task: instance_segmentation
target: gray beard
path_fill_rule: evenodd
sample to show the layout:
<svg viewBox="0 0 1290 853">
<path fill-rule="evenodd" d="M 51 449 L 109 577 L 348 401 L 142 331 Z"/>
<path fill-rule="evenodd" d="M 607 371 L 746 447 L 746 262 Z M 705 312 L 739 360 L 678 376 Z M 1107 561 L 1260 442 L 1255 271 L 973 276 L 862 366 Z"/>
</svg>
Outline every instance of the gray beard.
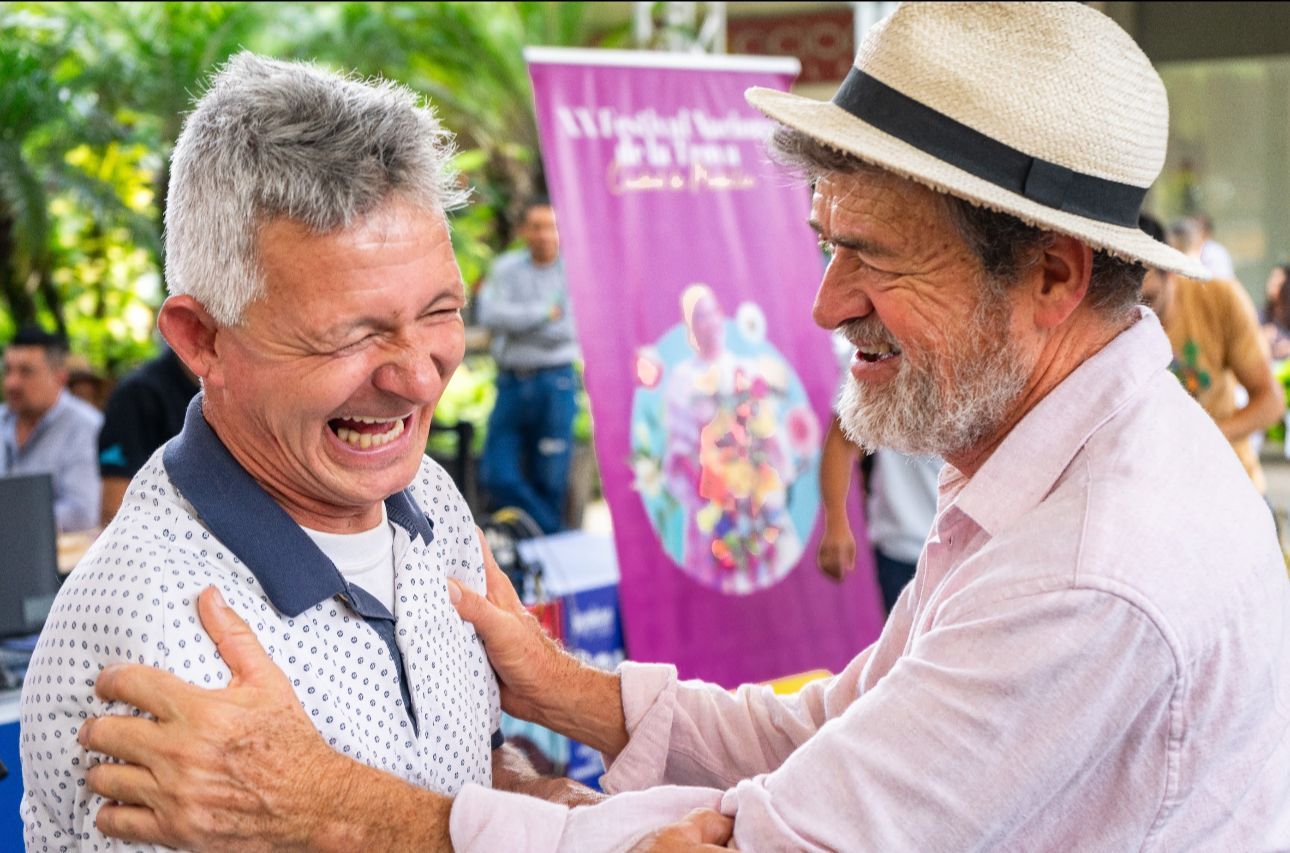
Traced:
<svg viewBox="0 0 1290 853">
<path fill-rule="evenodd" d="M 838 404 L 839 421 L 848 438 L 870 453 L 882 446 L 909 454 L 950 456 L 969 449 L 998 429 L 1024 388 L 1032 366 L 1009 333 L 1009 305 L 1004 297 L 985 294 L 956 353 L 938 365 L 915 364 L 905 352 L 897 376 L 878 387 L 846 377 Z"/>
</svg>

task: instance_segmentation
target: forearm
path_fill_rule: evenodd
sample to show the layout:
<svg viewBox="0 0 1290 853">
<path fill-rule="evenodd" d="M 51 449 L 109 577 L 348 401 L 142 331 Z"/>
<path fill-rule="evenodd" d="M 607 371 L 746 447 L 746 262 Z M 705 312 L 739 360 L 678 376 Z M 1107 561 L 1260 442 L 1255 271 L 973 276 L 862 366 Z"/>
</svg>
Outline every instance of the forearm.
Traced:
<svg viewBox="0 0 1290 853">
<path fill-rule="evenodd" d="M 102 480 L 102 493 L 100 513 L 100 526 L 106 527 L 115 516 L 121 505 L 126 490 L 130 481 L 129 478 L 117 476 L 104 476 Z"/>
<path fill-rule="evenodd" d="M 518 715 L 551 729 L 608 755 L 616 755 L 626 746 L 628 738 L 622 704 L 621 683 L 618 674 L 604 671 L 581 663 L 569 655 L 570 665 L 559 689 L 550 690 L 539 700 L 520 709 Z"/>
<path fill-rule="evenodd" d="M 453 849 L 449 832 L 452 802 L 450 798 L 412 785 L 398 778 L 337 755 L 346 764 L 335 772 L 322 768 L 322 776 L 310 774 L 313 792 L 322 812 L 307 840 L 306 849 L 323 853 L 347 853 L 354 850 L 416 851 L 420 853 L 449 853 Z"/>
<path fill-rule="evenodd" d="M 493 330 L 510 333 L 518 333 L 527 332 L 541 327 L 552 319 L 554 305 L 544 302 L 528 302 L 514 298 L 509 292 L 504 290 L 487 295 L 481 294 L 479 303 L 478 320 L 481 325 Z"/>
<path fill-rule="evenodd" d="M 1269 385 L 1257 393 L 1251 393 L 1249 403 L 1218 424 L 1224 435 L 1230 441 L 1238 441 L 1267 428 L 1281 418 L 1285 410 L 1284 392 L 1276 385 Z"/>
<path fill-rule="evenodd" d="M 826 523 L 833 524 L 840 522 L 846 523 L 846 503 L 853 477 L 853 469 L 860 450 L 845 437 L 835 414 L 827 431 L 821 456 L 820 477 L 821 498 L 824 508 Z"/>
</svg>

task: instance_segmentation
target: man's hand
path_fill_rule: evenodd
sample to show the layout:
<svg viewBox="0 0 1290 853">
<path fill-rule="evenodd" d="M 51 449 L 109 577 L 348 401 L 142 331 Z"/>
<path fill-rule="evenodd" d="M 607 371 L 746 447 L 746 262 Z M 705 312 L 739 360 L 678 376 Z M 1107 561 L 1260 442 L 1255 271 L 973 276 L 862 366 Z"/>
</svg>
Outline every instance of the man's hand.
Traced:
<svg viewBox="0 0 1290 853">
<path fill-rule="evenodd" d="M 618 676 L 583 665 L 550 637 L 518 598 L 511 583 L 497 565 L 481 531 L 477 530 L 485 566 L 487 596 L 482 596 L 449 579 L 449 594 L 461 617 L 475 626 L 498 678 L 503 708 L 514 716 L 541 724 L 608 754 L 617 754 L 627 742 Z"/>
<path fill-rule="evenodd" d="M 393 798 L 378 792 L 366 776 L 381 776 L 331 750 L 308 719 L 284 674 L 273 664 L 247 625 L 224 603 L 217 590 L 208 587 L 197 601 L 202 622 L 233 676 L 227 688 L 204 690 L 162 671 L 139 665 L 108 666 L 99 676 L 96 689 L 102 700 L 126 702 L 156 717 L 105 716 L 85 721 L 77 736 L 82 746 L 128 763 L 94 765 L 86 775 L 90 789 L 108 799 L 95 821 L 101 832 L 125 840 L 197 850 L 216 849 L 264 850 L 345 847 L 349 830 L 335 826 L 338 815 L 346 814 L 357 823 L 354 793 Z M 443 835 L 450 801 L 443 798 Z M 390 785 L 407 786 L 391 777 Z"/>
<path fill-rule="evenodd" d="M 733 819 L 709 809 L 696 809 L 679 822 L 652 833 L 631 849 L 631 853 L 683 853 L 687 851 L 714 851 L 724 849 L 733 832 Z"/>
<path fill-rule="evenodd" d="M 832 525 L 826 520 L 823 532 L 818 549 L 818 560 L 820 568 L 826 575 L 838 581 L 842 580 L 846 574 L 854 570 L 856 555 L 856 541 L 845 519 Z"/>
</svg>

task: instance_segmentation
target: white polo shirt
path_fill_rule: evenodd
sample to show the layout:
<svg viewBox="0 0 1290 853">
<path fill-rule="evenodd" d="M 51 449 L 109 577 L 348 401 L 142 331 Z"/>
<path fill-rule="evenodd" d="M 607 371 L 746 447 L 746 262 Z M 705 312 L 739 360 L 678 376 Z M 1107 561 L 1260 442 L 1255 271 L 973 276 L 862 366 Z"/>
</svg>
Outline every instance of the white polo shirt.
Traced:
<svg viewBox="0 0 1290 853">
<path fill-rule="evenodd" d="M 98 701 L 92 689 L 99 670 L 114 662 L 139 662 L 163 668 L 193 683 L 214 688 L 226 684 L 230 674 L 200 624 L 194 603 L 202 588 L 215 584 L 229 604 L 249 623 L 275 662 L 289 675 L 302 706 L 330 745 L 346 755 L 432 790 L 452 795 L 468 783 L 491 785 L 491 750 L 500 744 L 498 687 L 478 637 L 457 615 L 447 596 L 446 578 L 455 578 L 482 593 L 485 583 L 473 519 L 458 490 L 441 467 L 427 457 L 410 487 L 384 501 L 395 532 L 395 613 L 342 576 L 305 533 L 235 461 L 202 417 L 200 394 L 190 405 L 183 432 L 151 458 L 130 484 L 120 512 L 66 581 L 54 604 L 27 672 L 22 699 L 23 816 L 27 850 L 122 849 L 123 845 L 99 834 L 93 822 L 103 798 L 89 794 L 83 775 L 101 756 L 86 753 L 75 740 L 80 724 L 91 715 L 139 713 L 131 707 Z"/>
</svg>

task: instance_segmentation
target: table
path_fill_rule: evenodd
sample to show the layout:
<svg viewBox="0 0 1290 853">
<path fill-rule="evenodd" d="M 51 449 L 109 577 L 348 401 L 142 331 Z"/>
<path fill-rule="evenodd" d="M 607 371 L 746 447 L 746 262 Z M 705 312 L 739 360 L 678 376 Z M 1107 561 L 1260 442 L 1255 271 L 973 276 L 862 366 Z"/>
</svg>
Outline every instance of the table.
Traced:
<svg viewBox="0 0 1290 853">
<path fill-rule="evenodd" d="M 0 760 L 8 770 L 8 776 L 0 781 L 0 850 L 18 851 L 23 849 L 22 824 L 20 814 L 20 806 L 23 790 L 19 750 L 19 718 L 20 692 L 16 690 L 0 692 Z"/>
</svg>

